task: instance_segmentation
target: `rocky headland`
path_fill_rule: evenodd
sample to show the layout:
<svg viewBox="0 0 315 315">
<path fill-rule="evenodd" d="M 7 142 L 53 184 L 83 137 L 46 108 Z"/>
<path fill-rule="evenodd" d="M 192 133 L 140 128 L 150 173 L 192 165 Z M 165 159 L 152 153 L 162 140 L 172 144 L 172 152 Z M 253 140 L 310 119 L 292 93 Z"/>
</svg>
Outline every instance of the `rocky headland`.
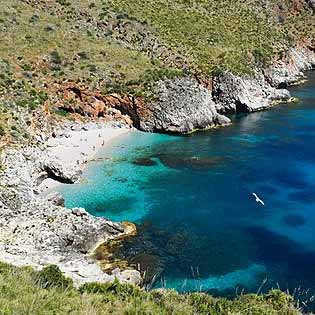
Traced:
<svg viewBox="0 0 315 315">
<path fill-rule="evenodd" d="M 145 106 L 133 106 L 133 112 L 131 116 L 136 126 L 145 131 L 184 134 L 199 130 L 228 125 L 231 121 L 228 115 L 239 113 L 248 113 L 267 109 L 279 104 L 294 101 L 286 87 L 297 83 L 305 78 L 303 72 L 315 68 L 315 51 L 307 47 L 297 47 L 290 50 L 285 60 L 278 61 L 271 67 L 265 70 L 255 70 L 252 75 L 237 76 L 227 71 L 214 77 L 210 85 L 206 85 L 195 78 L 184 78 L 157 82 L 156 88 L 156 99 Z"/>
</svg>

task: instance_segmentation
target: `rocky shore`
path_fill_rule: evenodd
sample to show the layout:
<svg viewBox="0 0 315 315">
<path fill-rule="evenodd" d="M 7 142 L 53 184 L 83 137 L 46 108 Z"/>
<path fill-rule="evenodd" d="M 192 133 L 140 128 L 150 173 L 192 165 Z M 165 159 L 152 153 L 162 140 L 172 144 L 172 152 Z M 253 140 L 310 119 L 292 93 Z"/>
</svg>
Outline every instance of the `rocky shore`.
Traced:
<svg viewBox="0 0 315 315">
<path fill-rule="evenodd" d="M 315 65 L 315 51 L 310 47 L 304 46 L 290 49 L 285 59 L 276 61 L 272 67 L 264 70 L 256 69 L 252 75 L 239 76 L 228 72 L 224 72 L 213 78 L 212 82 L 203 83 L 192 77 L 177 78 L 158 82 L 155 88 L 156 100 L 145 104 L 135 102 L 129 109 L 130 117 L 138 128 L 145 131 L 184 134 L 190 133 L 196 130 L 213 128 L 230 124 L 229 114 L 246 113 L 264 110 L 280 103 L 289 102 L 293 100 L 287 87 L 304 79 L 303 71 L 313 69 Z"/>
<path fill-rule="evenodd" d="M 60 153 L 64 152 L 63 147 L 52 150 L 52 138 L 43 143 L 28 147 L 6 149 L 1 156 L 0 191 L 0 224 L 1 228 L 0 239 L 0 260 L 15 265 L 21 266 L 30 265 L 38 269 L 49 264 L 55 264 L 78 285 L 87 282 L 96 281 L 105 282 L 117 278 L 122 281 L 137 284 L 141 281 L 139 272 L 134 270 L 116 270 L 111 274 L 105 274 L 91 257 L 93 249 L 99 244 L 117 237 L 121 238 L 130 233 L 130 226 L 112 222 L 104 218 L 98 218 L 94 217 L 81 208 L 67 209 L 63 206 L 63 199 L 59 194 L 54 193 L 44 196 L 40 194 L 42 181 L 50 179 L 55 182 L 73 183 L 79 180 L 83 166 L 91 156 L 90 147 L 81 146 L 81 155 L 74 150 L 66 163 L 62 154 L 55 156 L 60 148 Z M 107 141 L 114 136 L 128 131 L 128 129 L 103 128 L 96 124 L 72 124 L 71 128 L 62 130 L 62 133 L 54 138 L 55 142 L 69 143 L 71 151 L 71 146 L 79 146 L 73 139 L 83 137 L 88 137 L 95 134 L 103 136 L 101 143 Z M 111 137 L 108 135 L 111 129 Z M 96 145 L 93 152 L 97 149 Z"/>
<path fill-rule="evenodd" d="M 86 282 L 97 281 L 104 282 L 116 279 L 136 284 L 141 282 L 140 272 L 133 270 L 115 270 L 110 274 L 104 273 L 91 255 L 96 246 L 115 238 L 119 239 L 130 234 L 130 226 L 112 222 L 104 218 L 96 218 L 79 208 L 68 209 L 63 206 L 63 197 L 56 193 L 43 196 L 41 192 L 59 182 L 72 184 L 79 180 L 82 168 L 98 149 L 113 137 L 128 131 L 120 128 L 104 127 L 96 123 L 86 124 L 70 124 L 54 131 L 52 136 L 41 137 L 42 140 L 31 146 L 6 148 L 1 155 L 0 190 L 0 260 L 19 266 L 30 265 L 39 269 L 48 264 L 55 264 L 78 285 Z M 135 126 L 142 130 L 147 131 L 186 134 L 198 129 L 206 129 L 231 124 L 228 114 L 247 113 L 267 109 L 280 102 L 288 102 L 292 98 L 286 87 L 303 79 L 302 71 L 312 69 L 315 65 L 315 52 L 311 49 L 303 47 L 290 50 L 287 58 L 276 62 L 272 68 L 261 71 L 256 71 L 255 75 L 242 77 L 226 72 L 219 75 L 208 86 L 194 78 L 180 78 L 158 82 L 155 88 L 156 98 L 147 104 L 140 103 L 135 100 L 122 103 L 117 100 L 113 109 L 119 111 L 124 115 L 128 114 Z"/>
</svg>

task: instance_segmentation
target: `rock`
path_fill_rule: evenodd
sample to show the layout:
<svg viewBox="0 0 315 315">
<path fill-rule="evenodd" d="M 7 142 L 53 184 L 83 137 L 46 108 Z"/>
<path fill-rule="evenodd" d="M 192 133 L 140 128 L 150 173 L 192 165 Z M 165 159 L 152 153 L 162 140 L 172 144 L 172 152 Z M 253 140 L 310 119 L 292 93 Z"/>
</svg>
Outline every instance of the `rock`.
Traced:
<svg viewBox="0 0 315 315">
<path fill-rule="evenodd" d="M 153 131 L 157 132 L 187 134 L 199 129 L 205 129 L 218 126 L 226 125 L 230 123 L 230 119 L 218 113 L 212 99 L 211 92 L 199 84 L 194 79 L 182 78 L 178 78 L 173 80 L 167 80 L 158 82 L 155 90 L 156 100 L 149 104 L 143 109 L 137 111 L 139 122 L 139 129 L 146 131 Z"/>
<path fill-rule="evenodd" d="M 204 158 L 196 157 L 186 157 L 175 155 L 171 155 L 163 154 L 158 156 L 158 157 L 163 164 L 168 167 L 177 169 L 188 168 L 194 170 L 202 170 L 212 168 L 216 166 L 220 165 L 228 159 L 224 157 L 202 157 Z"/>
<path fill-rule="evenodd" d="M 315 12 L 315 0 L 307 0 L 307 2 L 310 8 Z"/>
<path fill-rule="evenodd" d="M 47 173 L 47 177 L 57 181 L 61 183 L 70 184 L 72 184 L 79 180 L 80 177 L 82 172 L 80 168 L 80 165 L 76 164 L 72 164 L 70 168 L 69 167 L 65 167 L 61 162 L 56 159 L 57 160 L 48 159 L 44 159 L 41 164 L 41 168 Z"/>
<path fill-rule="evenodd" d="M 58 192 L 54 192 L 50 193 L 50 194 L 46 196 L 46 199 L 53 204 L 57 206 L 64 206 L 64 203 L 65 201 L 61 194 Z"/>
<path fill-rule="evenodd" d="M 262 110 L 271 107 L 274 103 L 274 101 L 285 101 L 291 98 L 289 91 L 282 89 L 277 89 L 273 87 L 267 82 L 262 74 L 258 74 L 254 77 L 244 76 L 245 77 L 240 77 L 228 72 L 226 72 L 214 79 L 213 87 L 213 97 L 216 104 L 217 111 L 221 113 L 247 113 Z"/>
<path fill-rule="evenodd" d="M 79 217 L 82 217 L 88 215 L 88 212 L 83 208 L 73 208 L 71 211 L 71 213 Z"/>
<path fill-rule="evenodd" d="M 275 63 L 268 69 L 266 69 L 265 74 L 266 78 L 271 85 L 275 87 L 286 87 L 295 83 L 299 81 L 304 78 L 303 71 L 313 69 L 315 65 L 315 53 L 313 49 L 302 47 L 296 47 L 289 50 L 287 58 L 284 60 L 280 60 Z"/>
<path fill-rule="evenodd" d="M 140 285 L 142 281 L 142 278 L 140 272 L 136 270 L 125 270 L 119 273 L 116 272 L 115 276 L 116 276 L 119 281 L 127 283 L 136 285 Z"/>
</svg>

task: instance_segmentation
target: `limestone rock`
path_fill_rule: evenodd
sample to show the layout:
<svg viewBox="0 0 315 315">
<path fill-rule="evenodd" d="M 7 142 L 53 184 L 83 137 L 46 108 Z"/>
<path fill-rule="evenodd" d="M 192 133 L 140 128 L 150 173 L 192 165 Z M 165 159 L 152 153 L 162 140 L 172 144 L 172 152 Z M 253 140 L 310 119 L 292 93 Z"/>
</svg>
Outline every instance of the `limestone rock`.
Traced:
<svg viewBox="0 0 315 315">
<path fill-rule="evenodd" d="M 96 262 L 90 259 L 89 255 L 97 245 L 116 237 L 120 238 L 130 231 L 123 224 L 112 222 L 104 218 L 94 217 L 81 208 L 69 209 L 63 207 L 63 197 L 57 193 L 52 193 L 46 196 L 42 196 L 36 193 L 40 179 L 51 176 L 49 169 L 61 180 L 62 178 L 73 181 L 78 178 L 77 168 L 73 168 L 71 164 L 61 165 L 59 159 L 51 156 L 41 147 L 28 147 L 16 149 L 6 149 L 1 156 L 1 163 L 3 167 L 0 173 L 0 260 L 9 263 L 20 266 L 30 265 L 38 269 L 48 264 L 56 264 L 64 273 L 72 278 L 77 285 L 87 282 L 96 281 L 104 282 L 114 280 L 115 276 L 104 273 Z M 122 273 L 118 278 L 122 281 L 138 281 L 136 275 L 127 276 Z"/>
<path fill-rule="evenodd" d="M 253 112 L 266 109 L 272 106 L 274 101 L 282 101 L 289 100 L 291 97 L 288 90 L 274 88 L 267 82 L 262 74 L 258 74 L 254 77 L 240 77 L 228 72 L 226 72 L 214 79 L 214 83 L 213 96 L 218 112 L 223 113 Z"/>
<path fill-rule="evenodd" d="M 282 86 L 286 87 L 290 85 L 295 83 L 304 78 L 303 71 L 313 69 L 315 66 L 315 50 L 303 47 L 298 47 L 296 48 L 292 48 L 289 50 L 288 57 L 284 60 L 280 60 L 271 67 L 265 71 L 265 75 L 268 81 L 273 86 L 277 87 Z"/>
<path fill-rule="evenodd" d="M 53 204 L 57 206 L 64 206 L 64 201 L 65 201 L 61 194 L 57 192 L 53 192 L 49 194 L 46 197 L 47 200 Z"/>
<path fill-rule="evenodd" d="M 140 129 L 147 131 L 151 131 L 171 133 L 180 133 L 182 134 L 189 133 L 197 129 L 205 129 L 217 126 L 226 125 L 230 123 L 230 119 L 218 113 L 212 100 L 211 92 L 199 84 L 194 79 L 182 78 L 177 79 L 161 81 L 157 84 L 156 90 L 157 100 L 149 104 L 143 113 L 139 113 L 140 123 Z"/>
</svg>

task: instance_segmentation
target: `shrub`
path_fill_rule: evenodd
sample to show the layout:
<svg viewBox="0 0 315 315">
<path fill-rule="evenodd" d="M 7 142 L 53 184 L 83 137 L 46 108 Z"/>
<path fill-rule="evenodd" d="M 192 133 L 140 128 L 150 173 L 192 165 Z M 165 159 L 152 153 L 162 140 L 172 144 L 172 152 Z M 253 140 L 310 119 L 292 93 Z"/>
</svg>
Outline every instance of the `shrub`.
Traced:
<svg viewBox="0 0 315 315">
<path fill-rule="evenodd" d="M 58 115 L 64 117 L 68 117 L 70 113 L 67 111 L 63 109 L 58 109 L 54 112 Z"/>
<path fill-rule="evenodd" d="M 3 262 L 0 262 L 0 275 L 2 274 L 6 274 L 11 273 L 14 268 L 12 265 L 7 264 Z"/>
<path fill-rule="evenodd" d="M 138 295 L 140 292 L 140 290 L 134 286 L 127 284 L 120 283 L 116 278 L 113 282 L 103 283 L 99 283 L 95 282 L 91 283 L 87 283 L 83 285 L 79 288 L 79 292 L 82 293 L 89 293 L 106 294 L 110 293 L 124 295 Z"/>
<path fill-rule="evenodd" d="M 1 124 L 0 126 L 0 136 L 4 136 L 5 134 L 5 129 Z"/>
<path fill-rule="evenodd" d="M 89 59 L 88 54 L 84 51 L 82 51 L 78 53 L 78 56 L 82 59 L 86 60 Z"/>
<path fill-rule="evenodd" d="M 58 51 L 55 50 L 50 53 L 51 70 L 53 70 L 57 71 L 61 70 L 62 60 L 62 59 Z"/>
<path fill-rule="evenodd" d="M 59 268 L 55 265 L 50 265 L 46 267 L 45 267 L 40 271 L 36 274 L 35 279 L 39 286 L 46 289 L 47 288 L 58 288 L 62 289 L 71 288 L 73 287 L 73 283 L 72 279 L 65 277 Z"/>
</svg>

